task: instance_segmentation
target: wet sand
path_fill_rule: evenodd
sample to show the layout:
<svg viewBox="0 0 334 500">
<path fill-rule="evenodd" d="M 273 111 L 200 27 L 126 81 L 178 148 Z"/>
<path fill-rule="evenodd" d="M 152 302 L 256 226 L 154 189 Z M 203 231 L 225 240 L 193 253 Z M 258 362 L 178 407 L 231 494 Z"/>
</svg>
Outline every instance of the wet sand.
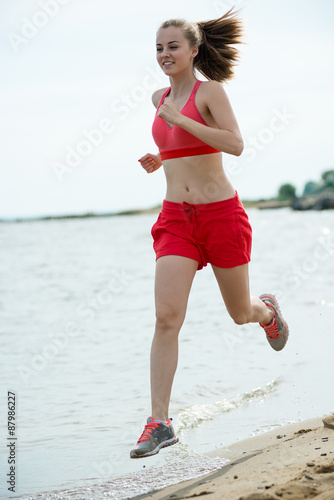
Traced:
<svg viewBox="0 0 334 500">
<path fill-rule="evenodd" d="M 218 471 L 194 480 L 187 481 L 152 493 L 135 497 L 136 499 L 171 500 L 178 500 L 191 498 L 206 497 L 211 500 L 221 499 L 234 500 L 296 500 L 316 498 L 318 500 L 334 500 L 334 415 L 322 418 L 318 418 L 277 428 L 273 431 L 242 441 L 208 454 L 213 457 L 217 456 L 230 459 L 230 463 Z"/>
</svg>

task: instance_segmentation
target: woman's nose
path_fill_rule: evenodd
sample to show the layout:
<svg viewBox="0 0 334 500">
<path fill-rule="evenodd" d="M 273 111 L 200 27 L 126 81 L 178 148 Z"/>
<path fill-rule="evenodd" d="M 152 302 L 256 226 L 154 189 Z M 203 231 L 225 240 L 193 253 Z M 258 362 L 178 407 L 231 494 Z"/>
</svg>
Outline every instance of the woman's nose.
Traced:
<svg viewBox="0 0 334 500">
<path fill-rule="evenodd" d="M 168 57 L 169 55 L 169 48 L 163 48 L 161 54 L 162 57 Z"/>
</svg>

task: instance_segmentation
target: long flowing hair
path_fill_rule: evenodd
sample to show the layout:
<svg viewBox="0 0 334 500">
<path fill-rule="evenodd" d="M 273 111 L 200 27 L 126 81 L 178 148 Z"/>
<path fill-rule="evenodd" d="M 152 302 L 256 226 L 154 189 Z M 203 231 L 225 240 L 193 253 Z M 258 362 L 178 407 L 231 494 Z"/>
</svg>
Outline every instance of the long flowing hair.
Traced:
<svg viewBox="0 0 334 500">
<path fill-rule="evenodd" d="M 182 29 L 184 35 L 191 47 L 196 45 L 199 51 L 194 60 L 194 68 L 198 70 L 203 76 L 210 80 L 215 80 L 219 82 L 223 82 L 234 77 L 234 67 L 239 61 L 239 50 L 233 45 L 243 43 L 243 24 L 241 20 L 237 18 L 238 12 L 233 12 L 233 8 L 219 18 L 212 20 L 191 23 L 183 19 L 171 19 L 162 23 L 158 29 L 164 29 L 173 26 Z"/>
</svg>

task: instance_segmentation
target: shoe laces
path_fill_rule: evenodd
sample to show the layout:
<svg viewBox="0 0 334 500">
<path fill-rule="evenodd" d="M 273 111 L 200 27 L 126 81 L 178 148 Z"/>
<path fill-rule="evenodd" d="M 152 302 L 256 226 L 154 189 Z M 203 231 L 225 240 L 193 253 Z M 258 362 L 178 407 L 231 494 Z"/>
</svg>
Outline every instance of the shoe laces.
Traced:
<svg viewBox="0 0 334 500">
<path fill-rule="evenodd" d="M 160 426 L 161 424 L 158 422 L 154 422 L 154 421 L 145 425 L 144 431 L 137 442 L 137 444 L 144 441 L 148 441 L 153 430 Z"/>
<path fill-rule="evenodd" d="M 274 340 L 279 338 L 280 337 L 280 333 L 277 326 L 277 316 L 274 307 L 269 304 L 265 304 L 268 306 L 273 310 L 274 314 L 274 322 L 273 324 L 265 325 L 261 324 L 265 331 L 267 336 L 270 340 Z"/>
<path fill-rule="evenodd" d="M 265 331 L 268 338 L 268 339 L 273 340 L 274 340 L 278 339 L 281 335 L 277 327 L 277 321 L 276 312 L 274 308 L 272 306 L 272 310 L 274 311 L 274 321 L 275 319 L 273 326 L 271 323 L 268 325 L 262 325 Z"/>
<path fill-rule="evenodd" d="M 280 336 L 280 334 L 277 327 L 277 322 L 275 322 L 273 326 L 271 326 L 265 327 L 266 334 L 269 339 L 274 340 L 279 338 Z"/>
</svg>

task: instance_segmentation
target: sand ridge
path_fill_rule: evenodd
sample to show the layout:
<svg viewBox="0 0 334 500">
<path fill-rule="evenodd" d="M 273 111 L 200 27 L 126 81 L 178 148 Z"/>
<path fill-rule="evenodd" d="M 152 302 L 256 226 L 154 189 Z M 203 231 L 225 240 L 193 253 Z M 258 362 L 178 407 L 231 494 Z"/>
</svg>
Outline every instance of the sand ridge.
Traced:
<svg viewBox="0 0 334 500">
<path fill-rule="evenodd" d="M 184 482 L 146 495 L 142 495 L 136 498 L 159 500 L 181 500 L 191 498 L 206 498 L 210 500 L 222 499 L 231 500 L 298 500 L 315 498 L 319 500 L 334 500 L 334 415 L 323 418 L 319 418 L 282 427 L 261 435 L 242 441 L 208 454 L 210 456 L 218 456 L 230 459 L 230 463 L 221 469 L 201 478 Z"/>
</svg>

